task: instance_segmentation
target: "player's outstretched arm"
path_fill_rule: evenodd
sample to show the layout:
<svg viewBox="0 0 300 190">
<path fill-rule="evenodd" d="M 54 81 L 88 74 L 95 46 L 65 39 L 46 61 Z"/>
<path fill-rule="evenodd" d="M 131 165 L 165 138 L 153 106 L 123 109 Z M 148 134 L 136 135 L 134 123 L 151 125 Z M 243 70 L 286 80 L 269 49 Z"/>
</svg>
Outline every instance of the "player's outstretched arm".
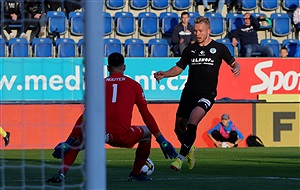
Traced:
<svg viewBox="0 0 300 190">
<path fill-rule="evenodd" d="M 157 137 L 156 140 L 159 144 L 162 151 L 166 159 L 170 158 L 171 159 L 175 158 L 179 155 L 178 154 L 172 144 L 166 140 L 163 136 L 164 135 L 161 135 Z"/>
<path fill-rule="evenodd" d="M 183 69 L 177 66 L 175 66 L 170 69 L 166 71 L 159 71 L 155 73 L 154 72 L 154 77 L 158 82 L 163 78 L 173 77 L 179 75 L 183 70 Z"/>
</svg>

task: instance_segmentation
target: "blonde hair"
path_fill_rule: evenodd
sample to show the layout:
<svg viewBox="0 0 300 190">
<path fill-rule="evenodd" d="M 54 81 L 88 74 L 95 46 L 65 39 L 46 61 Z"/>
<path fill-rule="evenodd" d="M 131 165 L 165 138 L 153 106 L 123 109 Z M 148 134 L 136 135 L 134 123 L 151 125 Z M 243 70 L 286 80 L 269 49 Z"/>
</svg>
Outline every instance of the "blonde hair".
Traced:
<svg viewBox="0 0 300 190">
<path fill-rule="evenodd" d="M 194 19 L 194 21 L 195 24 L 201 23 L 205 23 L 208 27 L 209 29 L 210 27 L 210 20 L 207 18 L 203 16 L 201 16 Z"/>
</svg>

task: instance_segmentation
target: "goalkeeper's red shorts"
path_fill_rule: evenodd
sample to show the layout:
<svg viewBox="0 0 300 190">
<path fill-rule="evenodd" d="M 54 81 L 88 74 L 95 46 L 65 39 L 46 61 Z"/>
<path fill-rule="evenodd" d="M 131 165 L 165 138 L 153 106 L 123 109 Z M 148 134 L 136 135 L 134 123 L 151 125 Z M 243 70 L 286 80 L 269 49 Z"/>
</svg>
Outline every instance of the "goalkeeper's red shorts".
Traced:
<svg viewBox="0 0 300 190">
<path fill-rule="evenodd" d="M 140 126 L 131 126 L 130 129 L 132 130 L 129 130 L 125 133 L 121 134 L 107 133 L 106 136 L 106 143 L 112 146 L 117 147 L 127 148 L 131 148 L 137 143 L 141 140 L 144 134 L 144 129 Z"/>
</svg>

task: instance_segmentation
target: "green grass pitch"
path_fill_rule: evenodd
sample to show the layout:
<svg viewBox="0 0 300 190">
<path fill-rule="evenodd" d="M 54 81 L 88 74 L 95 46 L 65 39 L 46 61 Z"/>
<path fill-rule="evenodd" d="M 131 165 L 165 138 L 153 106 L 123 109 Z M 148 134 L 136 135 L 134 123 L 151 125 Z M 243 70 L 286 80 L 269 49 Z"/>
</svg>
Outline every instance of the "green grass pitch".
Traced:
<svg viewBox="0 0 300 190">
<path fill-rule="evenodd" d="M 155 180 L 151 182 L 128 182 L 127 177 L 132 167 L 135 149 L 107 149 L 107 189 L 173 189 L 181 189 L 230 190 L 235 189 L 242 190 L 253 189 L 257 190 L 261 189 L 280 190 L 293 190 L 300 189 L 300 147 L 294 147 L 290 148 L 243 148 L 221 149 L 214 148 L 210 149 L 198 149 L 196 156 L 197 161 L 194 170 L 188 170 L 187 161 L 184 162 L 181 173 L 175 173 L 168 168 L 171 160 L 165 159 L 160 149 L 152 149 L 150 156 L 155 165 L 155 170 L 151 177 Z M 25 185 L 29 189 L 39 189 L 34 187 L 45 184 L 44 181 L 57 172 L 59 168 L 60 161 L 51 157 L 52 150 L 28 150 L 24 151 L 10 150 L 1 150 L 0 169 L 1 182 L 0 189 L 5 187 L 9 186 L 13 189 L 17 189 Z M 84 166 L 80 165 L 83 159 L 84 150 L 79 155 L 75 163 L 68 173 L 65 184 L 68 185 L 84 184 L 84 178 L 82 172 Z M 46 184 L 46 189 L 59 188 L 60 184 Z M 72 187 L 64 189 L 81 189 Z M 22 176 L 25 176 L 26 181 L 22 180 Z M 44 167 L 39 166 L 44 163 Z"/>
</svg>

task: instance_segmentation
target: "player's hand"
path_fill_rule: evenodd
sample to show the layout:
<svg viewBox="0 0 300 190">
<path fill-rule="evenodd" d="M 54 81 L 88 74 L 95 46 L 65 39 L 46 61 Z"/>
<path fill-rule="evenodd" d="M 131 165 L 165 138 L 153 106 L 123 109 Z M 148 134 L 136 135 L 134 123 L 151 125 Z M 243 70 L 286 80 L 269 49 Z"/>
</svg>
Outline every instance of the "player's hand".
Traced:
<svg viewBox="0 0 300 190">
<path fill-rule="evenodd" d="M 235 77 L 236 75 L 236 77 L 240 75 L 240 67 L 236 67 L 238 68 L 233 68 L 231 69 L 234 75 Z"/>
<path fill-rule="evenodd" d="M 163 153 L 166 159 L 170 158 L 171 159 L 175 158 L 179 155 L 178 154 L 172 144 L 165 139 L 161 134 L 160 136 L 156 138 L 157 142 L 158 142 Z"/>
<path fill-rule="evenodd" d="M 236 38 L 232 38 L 232 44 L 233 46 L 237 46 L 238 44 L 238 42 Z"/>
<path fill-rule="evenodd" d="M 62 159 L 62 158 L 65 154 L 65 153 L 69 151 L 71 147 L 72 146 L 64 142 L 59 143 L 54 149 L 54 152 L 52 154 L 53 157 L 58 159 Z"/>
<path fill-rule="evenodd" d="M 155 73 L 154 72 L 154 77 L 158 82 L 158 84 L 163 77 L 164 79 L 164 72 L 163 71 L 159 71 Z"/>
<path fill-rule="evenodd" d="M 225 142 L 232 148 L 233 148 L 235 144 L 229 142 Z"/>
<path fill-rule="evenodd" d="M 231 69 L 231 70 L 235 77 L 238 77 L 240 74 L 240 65 L 236 62 L 234 62 L 234 64 L 232 68 Z"/>
<path fill-rule="evenodd" d="M 222 142 L 216 141 L 215 144 L 218 148 L 221 148 L 222 146 Z"/>
</svg>

